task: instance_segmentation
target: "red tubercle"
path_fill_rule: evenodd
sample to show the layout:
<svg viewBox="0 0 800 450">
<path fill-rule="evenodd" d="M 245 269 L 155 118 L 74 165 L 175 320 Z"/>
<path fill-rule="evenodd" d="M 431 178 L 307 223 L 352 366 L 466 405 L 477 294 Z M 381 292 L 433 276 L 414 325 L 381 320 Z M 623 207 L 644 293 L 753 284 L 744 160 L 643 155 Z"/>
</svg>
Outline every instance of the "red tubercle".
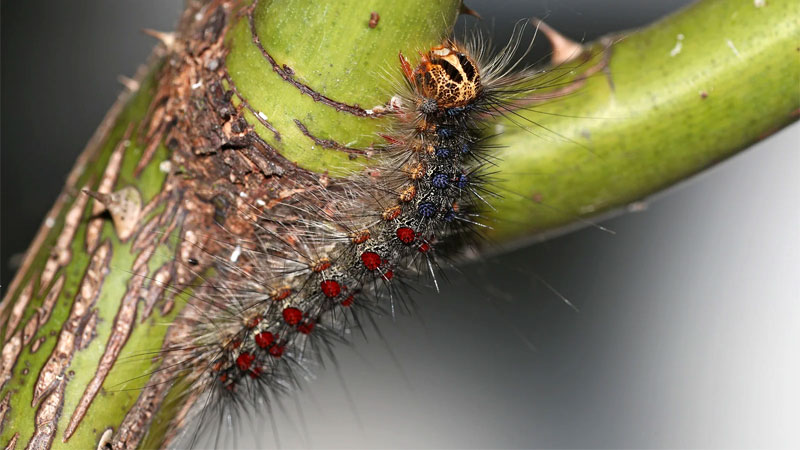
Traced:
<svg viewBox="0 0 800 450">
<path fill-rule="evenodd" d="M 394 220 L 401 215 L 402 211 L 401 207 L 397 205 L 386 209 L 382 214 L 382 218 L 386 221 L 390 221 Z"/>
<path fill-rule="evenodd" d="M 260 333 L 255 336 L 255 342 L 260 348 L 265 349 L 272 345 L 276 338 L 271 332 L 265 331 Z"/>
<path fill-rule="evenodd" d="M 273 290 L 270 296 L 273 301 L 281 301 L 285 299 L 291 295 L 292 289 L 288 287 L 283 287 L 279 289 Z"/>
<path fill-rule="evenodd" d="M 305 334 L 307 335 L 311 333 L 315 325 L 313 321 L 308 321 L 302 323 L 298 325 L 297 329 L 299 333 Z"/>
<path fill-rule="evenodd" d="M 419 252 L 426 253 L 431 249 L 430 244 L 429 244 L 425 242 L 418 247 Z"/>
<path fill-rule="evenodd" d="M 242 352 L 237 358 L 236 363 L 240 370 L 247 371 L 250 367 L 252 363 L 255 359 L 255 355 L 246 352 Z"/>
<path fill-rule="evenodd" d="M 256 327 L 260 322 L 261 321 L 261 317 L 260 316 L 256 316 L 251 318 L 247 321 L 245 325 L 246 327 L 251 329 Z"/>
<path fill-rule="evenodd" d="M 329 298 L 334 298 L 338 296 L 341 292 L 341 287 L 339 283 L 334 280 L 323 280 L 320 284 L 321 289 L 324 295 Z"/>
<path fill-rule="evenodd" d="M 328 269 L 332 266 L 331 262 L 326 258 L 323 258 L 312 265 L 312 271 L 318 273 Z"/>
<path fill-rule="evenodd" d="M 241 341 L 237 339 L 231 342 L 231 345 L 233 349 L 238 349 L 241 345 Z"/>
<path fill-rule="evenodd" d="M 289 307 L 284 309 L 282 313 L 283 317 L 287 324 L 293 326 L 298 324 L 302 319 L 303 314 L 301 310 L 293 307 Z"/>
<path fill-rule="evenodd" d="M 381 258 L 379 254 L 375 252 L 368 251 L 362 253 L 360 257 L 364 265 L 367 269 L 371 271 L 377 269 L 381 264 Z"/>
<path fill-rule="evenodd" d="M 269 350 L 269 354 L 274 357 L 278 358 L 281 357 L 284 351 L 284 346 L 282 345 L 273 345 Z"/>
<path fill-rule="evenodd" d="M 219 377 L 220 382 L 224 384 L 227 380 L 228 378 L 227 374 L 222 373 Z"/>
<path fill-rule="evenodd" d="M 392 270 L 387 270 L 386 272 L 382 274 L 382 276 L 386 281 L 390 281 L 394 276 L 394 274 Z"/>
<path fill-rule="evenodd" d="M 251 369 L 249 374 L 251 378 L 255 378 L 254 379 L 259 377 L 263 371 L 264 370 L 260 367 L 256 366 Z"/>
<path fill-rule="evenodd" d="M 405 244 L 409 244 L 413 243 L 416 238 L 415 232 L 412 228 L 406 227 L 401 227 L 396 230 L 396 236 L 401 242 Z"/>
<path fill-rule="evenodd" d="M 341 302 L 341 305 L 345 307 L 348 307 L 352 305 L 354 301 L 354 295 L 351 294 L 351 295 Z"/>
<path fill-rule="evenodd" d="M 360 244 L 367 241 L 371 235 L 369 229 L 365 229 L 357 231 L 351 234 L 351 241 L 355 244 Z"/>
</svg>

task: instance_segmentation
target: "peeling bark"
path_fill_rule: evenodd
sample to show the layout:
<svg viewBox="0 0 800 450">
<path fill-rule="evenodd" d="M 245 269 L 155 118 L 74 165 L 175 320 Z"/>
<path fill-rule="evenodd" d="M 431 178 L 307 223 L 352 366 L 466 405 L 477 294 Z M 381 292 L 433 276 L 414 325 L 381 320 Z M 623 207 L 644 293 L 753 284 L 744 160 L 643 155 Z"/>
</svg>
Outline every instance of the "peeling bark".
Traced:
<svg viewBox="0 0 800 450">
<path fill-rule="evenodd" d="M 146 271 L 141 270 L 132 277 L 125 295 L 122 300 L 119 311 L 115 319 L 111 335 L 106 345 L 105 352 L 102 357 L 96 373 L 88 385 L 76 408 L 71 417 L 64 434 L 64 442 L 68 441 L 83 418 L 117 359 L 122 348 L 129 336 L 131 329 L 135 322 L 137 301 Z"/>
<path fill-rule="evenodd" d="M 48 360 L 43 367 L 36 382 L 31 406 L 35 407 L 46 394 L 60 388 L 63 395 L 64 382 L 65 373 L 77 348 L 81 344 L 80 340 L 91 315 L 91 309 L 95 304 L 107 272 L 112 250 L 110 245 L 107 241 L 95 250 L 90 264 L 84 276 L 69 316 L 62 328 L 56 345 Z M 61 405 L 57 405 L 60 412 Z"/>
</svg>

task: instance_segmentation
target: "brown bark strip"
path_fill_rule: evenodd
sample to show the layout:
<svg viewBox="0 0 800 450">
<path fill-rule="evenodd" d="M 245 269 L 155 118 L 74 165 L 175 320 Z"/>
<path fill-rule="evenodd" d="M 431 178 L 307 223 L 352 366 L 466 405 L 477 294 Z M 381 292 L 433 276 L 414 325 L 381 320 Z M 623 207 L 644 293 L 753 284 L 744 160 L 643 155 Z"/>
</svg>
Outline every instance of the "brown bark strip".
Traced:
<svg viewBox="0 0 800 450">
<path fill-rule="evenodd" d="M 174 270 L 174 263 L 168 262 L 161 266 L 156 272 L 152 278 L 144 295 L 145 304 L 142 313 L 141 322 L 144 322 L 150 316 L 157 301 L 162 298 L 166 288 L 173 276 Z"/>
<path fill-rule="evenodd" d="M 108 340 L 104 354 L 101 358 L 95 374 L 87 386 L 74 412 L 64 433 L 63 442 L 67 442 L 81 422 L 110 371 L 114 365 L 121 350 L 129 336 L 135 320 L 137 302 L 142 284 L 147 274 L 147 270 L 145 266 L 131 277 L 127 291 L 122 300 L 112 328 L 111 334 Z"/>
<path fill-rule="evenodd" d="M 253 12 L 258 4 L 258 0 L 255 0 L 252 6 L 247 12 L 248 21 L 253 43 L 257 46 L 262 54 L 270 64 L 275 72 L 284 80 L 288 82 L 295 87 L 302 93 L 311 97 L 313 100 L 334 108 L 338 111 L 344 112 L 361 117 L 369 117 L 374 118 L 382 116 L 384 113 L 379 112 L 369 113 L 356 104 L 352 105 L 336 101 L 317 92 L 307 85 L 296 80 L 293 75 L 294 72 L 286 65 L 279 65 L 263 46 L 257 33 L 255 27 Z"/>
<path fill-rule="evenodd" d="M 16 329 L 24 313 L 26 307 L 32 296 L 33 290 L 33 282 L 36 276 L 32 276 L 15 303 L 11 311 L 6 329 L 6 342 L 7 342 Z"/>
<path fill-rule="evenodd" d="M 153 197 L 142 209 L 140 214 L 142 218 L 144 218 L 151 214 L 156 208 L 162 204 L 167 195 L 166 191 L 162 190 Z M 141 227 L 137 231 L 141 232 Z"/>
<path fill-rule="evenodd" d="M 159 233 L 156 229 L 173 217 L 176 212 L 178 205 L 178 196 L 174 195 L 167 197 L 166 190 L 164 190 L 154 198 L 145 206 L 140 215 L 143 218 L 147 217 L 151 211 L 155 209 L 166 201 L 166 204 L 163 211 L 149 220 L 145 223 L 140 225 L 133 238 L 132 250 L 139 252 L 152 245 L 155 236 Z M 137 270 L 137 265 L 133 264 L 133 270 Z"/>
<path fill-rule="evenodd" d="M 62 410 L 66 380 L 63 374 L 57 378 L 57 385 L 53 387 L 52 391 L 41 404 L 37 411 L 35 419 L 35 428 L 34 433 L 25 450 L 48 450 L 50 449 L 57 430 L 57 424 Z"/>
<path fill-rule="evenodd" d="M 13 436 L 7 445 L 4 450 L 15 450 L 17 441 L 19 437 L 19 433 L 18 432 L 13 435 Z"/>
<path fill-rule="evenodd" d="M 11 390 L 8 390 L 5 396 L 0 404 L 0 434 L 4 430 L 5 422 L 5 417 L 7 413 L 10 409 L 9 405 L 10 403 Z"/>
<path fill-rule="evenodd" d="M 316 144 L 324 148 L 339 150 L 348 154 L 352 157 L 356 157 L 358 155 L 367 155 L 367 151 L 360 149 L 346 147 L 331 139 L 322 139 L 317 137 L 310 133 L 306 126 L 298 119 L 292 119 L 296 125 L 304 135 L 312 140 Z"/>
<path fill-rule="evenodd" d="M 102 194 L 111 194 L 116 183 L 121 167 L 125 151 L 130 145 L 130 139 L 132 131 L 134 127 L 134 123 L 130 123 L 126 129 L 121 139 L 117 144 L 110 157 L 102 177 L 95 192 Z M 97 244 L 106 218 L 96 217 L 106 209 L 106 205 L 95 199 L 93 202 L 92 213 L 92 217 L 89 221 L 86 232 L 85 249 L 90 252 L 94 250 Z"/>
<path fill-rule="evenodd" d="M 18 330 L 4 346 L 2 352 L 0 359 L 0 389 L 2 389 L 6 383 L 11 377 L 11 373 L 22 348 L 22 330 Z"/>
<path fill-rule="evenodd" d="M 23 329 L 22 338 L 23 342 L 22 346 L 28 345 L 36 333 L 39 327 L 40 321 L 40 315 L 39 311 L 35 311 L 26 324 Z"/>
<path fill-rule="evenodd" d="M 145 267 L 159 247 L 170 237 L 177 225 L 175 217 L 177 210 L 177 196 L 173 196 L 167 204 L 163 212 L 158 216 L 154 217 L 144 225 L 140 227 L 140 231 L 133 246 L 134 250 L 139 252 L 132 266 L 134 273 Z M 164 291 L 164 286 L 154 288 L 153 283 L 160 278 L 165 278 L 159 271 L 154 276 L 148 287 L 142 295 L 146 299 L 142 322 L 148 316 L 157 298 L 150 299 L 151 297 L 158 296 Z M 170 276 L 165 279 L 165 283 L 170 282 L 172 270 L 170 269 Z M 156 230 L 168 226 L 162 232 Z"/>
<path fill-rule="evenodd" d="M 164 132 L 164 127 L 159 127 L 155 135 L 149 138 L 147 145 L 133 173 L 135 177 L 139 176 L 145 167 L 149 164 L 159 145 L 161 143 Z"/>
<path fill-rule="evenodd" d="M 79 194 L 65 216 L 64 223 L 62 230 L 58 237 L 55 245 L 51 252 L 51 256 L 47 261 L 41 275 L 39 282 L 39 295 L 43 294 L 58 270 L 68 264 L 71 259 L 72 254 L 70 248 L 73 238 L 80 224 L 88 199 L 87 195 Z"/>
<path fill-rule="evenodd" d="M 65 275 L 61 274 L 57 279 L 50 290 L 48 292 L 39 310 L 41 315 L 41 325 L 44 325 L 49 319 L 57 300 L 60 296 L 65 280 Z"/>
<path fill-rule="evenodd" d="M 36 353 L 46 339 L 46 337 L 42 336 L 41 336 L 32 343 L 30 352 L 32 353 L 30 354 Z"/>
<path fill-rule="evenodd" d="M 145 246 L 142 250 L 136 257 L 132 266 L 132 271 L 138 271 L 139 268 L 147 264 L 153 254 L 156 250 L 156 243 L 153 241 L 149 241 L 149 245 Z"/>
<path fill-rule="evenodd" d="M 137 270 L 138 266 L 143 263 L 138 260 L 143 257 L 141 253 L 144 250 L 153 251 L 153 246 L 152 237 L 158 221 L 154 218 L 141 225 L 135 235 L 133 243 L 131 247 L 132 253 L 137 252 L 137 258 L 132 266 L 132 270 Z"/>
<path fill-rule="evenodd" d="M 164 316 L 170 313 L 174 307 L 175 302 L 174 301 L 174 297 L 169 299 L 163 304 L 161 308 L 161 312 L 162 316 Z"/>
<path fill-rule="evenodd" d="M 86 348 L 96 335 L 95 333 L 98 315 L 98 310 L 95 308 L 93 308 L 79 340 L 77 344 L 78 346 L 78 350 L 82 350 Z"/>
<path fill-rule="evenodd" d="M 32 406 L 36 405 L 44 396 L 62 383 L 65 370 L 69 365 L 76 349 L 76 342 L 82 333 L 101 288 L 111 259 L 111 244 L 107 241 L 96 249 L 93 255 L 74 300 L 69 316 L 64 323 L 56 345 L 53 350 L 48 360 L 42 368 L 34 388 Z"/>
</svg>

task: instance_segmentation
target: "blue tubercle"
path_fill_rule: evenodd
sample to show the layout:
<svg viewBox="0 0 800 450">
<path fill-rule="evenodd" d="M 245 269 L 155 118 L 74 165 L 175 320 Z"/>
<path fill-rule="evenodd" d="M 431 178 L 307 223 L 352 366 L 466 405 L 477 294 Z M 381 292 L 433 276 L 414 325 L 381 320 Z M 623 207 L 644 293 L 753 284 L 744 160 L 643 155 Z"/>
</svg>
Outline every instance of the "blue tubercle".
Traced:
<svg viewBox="0 0 800 450">
<path fill-rule="evenodd" d="M 436 131 L 438 137 L 443 139 L 447 139 L 452 137 L 454 133 L 453 129 L 452 129 L 448 127 L 439 127 Z"/>
<path fill-rule="evenodd" d="M 434 216 L 436 212 L 436 206 L 431 202 L 423 202 L 418 205 L 418 211 L 420 215 L 426 218 L 430 218 Z"/>
<path fill-rule="evenodd" d="M 442 189 L 447 187 L 449 183 L 449 177 L 446 173 L 436 172 L 431 178 L 431 182 L 433 186 L 437 188 Z"/>
<path fill-rule="evenodd" d="M 451 151 L 448 147 L 442 146 L 438 147 L 436 147 L 435 151 L 435 155 L 440 158 L 446 158 L 450 156 Z"/>
</svg>

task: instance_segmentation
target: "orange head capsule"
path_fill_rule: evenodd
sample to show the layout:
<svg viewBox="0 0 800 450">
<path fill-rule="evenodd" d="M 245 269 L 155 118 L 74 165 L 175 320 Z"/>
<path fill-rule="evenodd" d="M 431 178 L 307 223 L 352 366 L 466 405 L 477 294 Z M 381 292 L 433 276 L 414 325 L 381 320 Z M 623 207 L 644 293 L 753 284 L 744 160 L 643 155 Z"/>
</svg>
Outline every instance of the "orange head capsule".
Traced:
<svg viewBox="0 0 800 450">
<path fill-rule="evenodd" d="M 441 109 L 463 107 L 473 102 L 480 94 L 482 89 L 478 70 L 474 61 L 453 43 L 446 43 L 435 47 L 423 55 L 417 67 L 412 72 L 407 61 L 401 56 L 401 63 L 408 78 L 425 98 L 419 106 L 421 111 L 427 114 L 434 113 Z"/>
</svg>

